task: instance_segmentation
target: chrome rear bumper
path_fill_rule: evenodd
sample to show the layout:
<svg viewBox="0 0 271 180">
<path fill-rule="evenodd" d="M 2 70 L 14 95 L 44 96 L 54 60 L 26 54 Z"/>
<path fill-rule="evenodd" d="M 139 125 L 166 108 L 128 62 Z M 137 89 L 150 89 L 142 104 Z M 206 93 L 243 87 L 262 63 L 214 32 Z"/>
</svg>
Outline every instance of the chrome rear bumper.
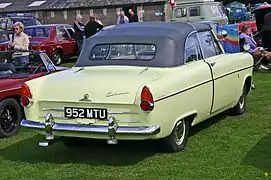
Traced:
<svg viewBox="0 0 271 180">
<path fill-rule="evenodd" d="M 44 130 L 46 133 L 45 138 L 47 142 L 40 142 L 39 145 L 42 146 L 48 146 L 55 139 L 54 136 L 54 132 L 57 131 L 85 133 L 98 133 L 107 134 L 109 138 L 108 139 L 108 144 L 117 144 L 116 134 L 137 135 L 154 135 L 159 133 L 160 131 L 160 126 L 156 125 L 152 126 L 119 126 L 118 123 L 114 117 L 112 116 L 108 118 L 108 125 L 92 125 L 70 124 L 56 123 L 55 124 L 53 115 L 49 113 L 45 115 L 45 123 L 38 122 L 29 120 L 25 120 L 25 119 L 21 121 L 21 126 L 29 128 L 36 129 Z"/>
<path fill-rule="evenodd" d="M 62 131 L 79 132 L 98 133 L 108 133 L 108 126 L 94 125 L 89 125 L 69 124 L 63 124 L 55 123 L 52 128 L 52 130 L 57 131 Z M 117 134 L 125 134 L 134 135 L 138 134 L 143 135 L 154 135 L 160 132 L 160 127 L 158 126 L 145 126 L 141 127 L 135 126 L 119 126 L 116 131 Z M 22 120 L 21 125 L 21 126 L 29 128 L 38 129 L 45 129 L 45 123 L 43 123 L 27 120 Z"/>
</svg>

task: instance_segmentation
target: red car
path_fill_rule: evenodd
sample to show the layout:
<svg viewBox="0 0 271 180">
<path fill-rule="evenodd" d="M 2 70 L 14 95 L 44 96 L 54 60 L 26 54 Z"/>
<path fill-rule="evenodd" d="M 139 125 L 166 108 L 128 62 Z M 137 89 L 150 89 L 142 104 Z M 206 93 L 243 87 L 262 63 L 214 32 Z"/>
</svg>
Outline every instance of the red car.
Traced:
<svg viewBox="0 0 271 180">
<path fill-rule="evenodd" d="M 74 38 L 74 30 L 72 26 L 67 24 L 51 24 L 47 25 L 41 25 L 29 26 L 25 28 L 24 32 L 29 35 L 30 39 L 30 48 L 33 50 L 38 50 L 38 51 L 42 50 L 46 51 L 47 55 L 51 58 L 55 65 L 60 65 L 63 61 L 64 58 L 73 56 L 77 55 L 78 51 L 78 49 L 76 41 Z"/>
<path fill-rule="evenodd" d="M 0 55 L 0 108 L 0 138 L 3 138 L 11 136 L 17 133 L 19 129 L 20 122 L 24 116 L 23 108 L 20 103 L 21 94 L 21 90 L 22 84 L 26 81 L 59 71 L 65 68 L 56 67 L 49 58 L 46 53 L 42 52 L 30 52 L 29 59 L 29 63 L 22 66 L 15 66 L 11 59 L 8 57 L 12 57 L 11 52 L 1 52 Z"/>
<path fill-rule="evenodd" d="M 63 59 L 69 57 L 73 56 L 78 55 L 78 49 L 76 41 L 74 37 L 74 30 L 72 26 L 67 24 L 50 24 L 46 25 L 41 25 L 29 26 L 25 28 L 24 32 L 29 36 L 30 42 L 30 49 L 32 50 L 41 51 L 45 51 L 47 54 L 52 60 L 55 65 L 60 65 L 63 61 Z M 3 42 L 5 43 L 0 43 L 0 51 L 4 51 L 7 49 L 8 43 L 9 42 Z"/>
</svg>

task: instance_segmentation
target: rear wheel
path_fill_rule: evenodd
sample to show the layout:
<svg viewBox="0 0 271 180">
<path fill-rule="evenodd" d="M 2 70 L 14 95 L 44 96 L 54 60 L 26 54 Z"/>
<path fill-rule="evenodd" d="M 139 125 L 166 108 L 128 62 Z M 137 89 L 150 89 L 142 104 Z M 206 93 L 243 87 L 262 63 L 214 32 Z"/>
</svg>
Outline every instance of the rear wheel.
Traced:
<svg viewBox="0 0 271 180">
<path fill-rule="evenodd" d="M 189 121 L 185 119 L 182 119 L 176 124 L 172 132 L 169 136 L 162 140 L 162 144 L 161 144 L 166 151 L 171 152 L 178 152 L 184 150 L 187 144 L 188 139 L 189 135 L 189 131 L 190 127 Z"/>
<path fill-rule="evenodd" d="M 22 112 L 20 107 L 18 103 L 15 99 L 9 98 L 0 102 L 0 138 L 4 138 L 9 137 L 16 134 L 19 130 L 20 123 L 22 119 Z"/>
<path fill-rule="evenodd" d="M 53 55 L 53 63 L 56 65 L 60 65 L 62 63 L 63 59 L 63 54 L 60 50 L 56 50 Z"/>
<path fill-rule="evenodd" d="M 238 102 L 236 106 L 233 107 L 230 111 L 232 115 L 240 115 L 244 114 L 246 106 L 246 103 L 247 99 L 246 101 L 247 94 L 246 85 L 244 85 L 242 92 L 242 93 L 241 97 L 240 97 Z"/>
</svg>

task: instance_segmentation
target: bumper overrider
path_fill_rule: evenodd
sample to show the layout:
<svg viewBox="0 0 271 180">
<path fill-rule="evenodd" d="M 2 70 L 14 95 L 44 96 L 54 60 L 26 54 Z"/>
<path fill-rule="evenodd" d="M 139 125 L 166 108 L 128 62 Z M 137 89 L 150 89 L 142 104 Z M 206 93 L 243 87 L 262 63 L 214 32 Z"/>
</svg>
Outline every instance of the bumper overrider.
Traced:
<svg viewBox="0 0 271 180">
<path fill-rule="evenodd" d="M 90 125 L 70 124 L 56 123 L 54 122 L 54 118 L 51 113 L 49 113 L 45 115 L 45 123 L 38 122 L 24 119 L 21 122 L 21 126 L 34 129 L 41 129 L 45 131 L 46 133 L 45 137 L 46 141 L 42 142 L 38 142 L 40 146 L 48 146 L 52 143 L 55 138 L 53 132 L 55 131 L 70 132 L 74 132 L 95 133 L 108 134 L 108 141 L 107 139 L 108 144 L 117 144 L 116 134 L 131 135 L 154 135 L 159 133 L 160 131 L 160 126 L 156 125 L 152 126 L 119 126 L 117 120 L 112 116 L 111 115 L 108 119 L 108 125 Z"/>
</svg>

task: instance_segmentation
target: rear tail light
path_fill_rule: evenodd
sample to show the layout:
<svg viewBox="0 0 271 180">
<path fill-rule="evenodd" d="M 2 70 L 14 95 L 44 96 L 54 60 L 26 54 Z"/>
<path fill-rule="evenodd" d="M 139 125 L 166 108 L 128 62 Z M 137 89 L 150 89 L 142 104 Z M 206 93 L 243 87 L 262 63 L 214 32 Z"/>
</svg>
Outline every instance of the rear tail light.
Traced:
<svg viewBox="0 0 271 180">
<path fill-rule="evenodd" d="M 141 92 L 141 101 L 140 106 L 143 111 L 149 111 L 153 110 L 154 106 L 154 102 L 153 97 L 148 87 L 144 86 Z"/>
<path fill-rule="evenodd" d="M 23 83 L 21 91 L 21 97 L 20 102 L 23 107 L 25 107 L 29 105 L 30 103 L 30 98 L 32 98 L 32 95 L 28 86 L 24 83 Z"/>
</svg>

